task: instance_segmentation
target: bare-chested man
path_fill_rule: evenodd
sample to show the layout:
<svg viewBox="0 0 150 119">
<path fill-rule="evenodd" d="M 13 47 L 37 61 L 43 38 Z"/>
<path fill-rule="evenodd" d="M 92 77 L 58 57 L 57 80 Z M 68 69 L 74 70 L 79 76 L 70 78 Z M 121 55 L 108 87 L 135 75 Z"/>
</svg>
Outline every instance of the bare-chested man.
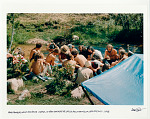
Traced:
<svg viewBox="0 0 150 119">
<path fill-rule="evenodd" d="M 107 45 L 107 50 L 106 48 L 104 58 L 107 59 L 107 60 L 111 66 L 111 63 L 116 61 L 117 59 L 118 61 L 118 57 L 117 50 L 113 48 L 114 47 L 110 44 Z"/>
<path fill-rule="evenodd" d="M 36 53 L 34 57 L 34 61 L 31 66 L 30 73 L 30 74 L 23 78 L 28 78 L 32 79 L 32 77 L 36 76 L 38 78 L 44 81 L 46 81 L 44 80 L 48 77 L 45 77 L 45 75 L 47 72 L 47 71 L 51 74 L 52 73 L 49 63 L 44 62 L 44 59 L 40 58 L 42 57 L 41 54 L 37 53 Z M 46 66 L 43 65 L 46 64 Z"/>
<path fill-rule="evenodd" d="M 109 68 L 111 68 L 124 60 L 128 58 L 128 57 L 126 52 L 123 48 L 119 50 L 119 60 L 118 60 L 114 62 L 112 62 L 111 67 Z"/>
<path fill-rule="evenodd" d="M 73 50 L 71 53 L 74 57 L 74 59 L 78 65 L 79 64 L 82 68 L 83 67 L 85 66 L 85 62 L 88 60 L 82 55 L 81 56 L 77 50 Z"/>
<path fill-rule="evenodd" d="M 46 58 L 46 62 L 53 66 L 57 63 L 55 63 L 56 55 L 59 55 L 60 52 L 58 48 L 57 48 L 55 49 L 54 50 L 51 54 L 51 51 Z"/>
<path fill-rule="evenodd" d="M 30 60 L 34 59 L 35 53 L 40 53 L 40 48 L 41 50 L 42 44 L 41 43 L 37 43 L 35 48 L 32 49 L 30 53 L 29 60 L 32 61 Z"/>
<path fill-rule="evenodd" d="M 30 61 L 29 68 L 30 70 L 33 62 L 34 62 L 34 58 L 35 54 L 40 53 L 41 54 L 41 58 L 45 59 L 44 58 L 44 56 L 40 51 L 40 50 L 42 46 L 42 44 L 41 43 L 37 43 L 35 48 L 32 49 L 30 53 L 29 59 Z"/>
<path fill-rule="evenodd" d="M 41 55 L 39 54 L 35 54 L 34 62 L 33 62 L 31 67 L 30 72 L 32 72 L 36 75 L 38 75 L 42 72 L 43 72 L 44 67 L 43 63 L 44 61 L 45 60 L 41 59 Z"/>
</svg>

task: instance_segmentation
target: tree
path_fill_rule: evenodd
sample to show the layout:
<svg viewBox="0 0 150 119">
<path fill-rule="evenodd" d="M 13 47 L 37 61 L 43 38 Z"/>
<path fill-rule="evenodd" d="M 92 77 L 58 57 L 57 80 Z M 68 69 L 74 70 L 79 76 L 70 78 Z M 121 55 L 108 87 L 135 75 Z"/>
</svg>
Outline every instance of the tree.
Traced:
<svg viewBox="0 0 150 119">
<path fill-rule="evenodd" d="M 11 49 L 13 42 L 14 28 L 17 28 L 19 24 L 19 21 L 15 22 L 15 18 L 19 17 L 18 16 L 18 14 L 13 13 L 9 13 L 7 16 L 7 25 L 9 25 L 9 23 L 12 28 L 11 35 L 11 39 L 10 44 L 8 43 L 9 47 L 7 52 L 9 53 L 11 50 Z M 10 42 L 9 41 L 9 37 L 8 39 L 9 35 L 7 33 L 7 42 Z"/>
<path fill-rule="evenodd" d="M 122 26 L 124 30 L 135 29 L 139 30 L 143 30 L 143 14 L 111 14 L 115 20 L 115 24 L 117 25 L 121 25 Z"/>
</svg>

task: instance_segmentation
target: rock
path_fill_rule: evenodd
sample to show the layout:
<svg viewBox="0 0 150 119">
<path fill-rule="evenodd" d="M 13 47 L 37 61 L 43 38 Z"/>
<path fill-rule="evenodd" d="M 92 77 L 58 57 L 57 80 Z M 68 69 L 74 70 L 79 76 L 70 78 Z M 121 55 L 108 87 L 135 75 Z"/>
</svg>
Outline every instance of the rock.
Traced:
<svg viewBox="0 0 150 119">
<path fill-rule="evenodd" d="M 72 84 L 72 82 L 68 80 L 65 81 L 67 82 L 65 82 L 67 86 Z"/>
<path fill-rule="evenodd" d="M 39 43 L 44 44 L 48 44 L 48 41 L 46 41 L 42 39 L 33 38 L 35 39 L 30 39 L 27 41 L 25 42 L 28 44 L 34 44 Z"/>
<path fill-rule="evenodd" d="M 30 92 L 26 89 L 27 90 L 23 90 L 23 91 L 19 97 L 19 100 L 23 100 L 27 97 L 31 97 L 31 96 Z"/>
<path fill-rule="evenodd" d="M 71 97 L 80 98 L 84 95 L 84 91 L 83 91 L 81 86 L 78 87 L 71 92 Z"/>
<path fill-rule="evenodd" d="M 79 40 L 79 37 L 77 35 L 73 35 L 72 38 L 74 40 Z"/>
<path fill-rule="evenodd" d="M 35 76 L 31 79 L 35 82 L 38 82 L 40 80 Z"/>
<path fill-rule="evenodd" d="M 23 87 L 24 83 L 23 85 L 23 80 L 21 79 L 12 78 L 12 79 L 7 80 L 7 88 L 12 90 L 16 93 L 18 89 L 18 88 Z"/>
</svg>

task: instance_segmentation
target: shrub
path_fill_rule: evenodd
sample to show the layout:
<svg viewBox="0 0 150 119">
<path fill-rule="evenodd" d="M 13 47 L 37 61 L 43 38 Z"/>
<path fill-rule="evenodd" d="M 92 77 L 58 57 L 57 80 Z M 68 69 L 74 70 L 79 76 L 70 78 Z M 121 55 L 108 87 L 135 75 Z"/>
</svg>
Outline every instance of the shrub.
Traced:
<svg viewBox="0 0 150 119">
<path fill-rule="evenodd" d="M 44 97 L 44 94 L 40 92 L 36 93 L 31 92 L 31 98 L 40 98 Z"/>
<path fill-rule="evenodd" d="M 21 58 L 20 56 L 18 60 L 20 61 L 18 63 L 14 64 L 13 63 L 13 59 L 12 58 L 8 58 L 7 63 L 7 79 L 19 77 L 21 77 L 25 74 L 28 73 L 28 69 L 29 65 L 28 62 L 24 63 L 21 59 Z"/>
<path fill-rule="evenodd" d="M 113 40 L 116 42 L 124 43 L 137 44 L 143 44 L 143 31 L 134 29 L 130 30 L 123 30 L 118 33 L 119 34 L 115 36 L 117 37 Z"/>
<path fill-rule="evenodd" d="M 72 81 L 67 81 L 69 80 L 73 80 L 73 77 L 71 76 L 71 72 L 68 72 L 64 67 L 60 69 L 57 67 L 56 66 L 53 70 L 55 79 L 51 80 L 51 81 L 47 86 L 46 84 L 47 93 L 51 94 L 62 95 L 60 96 L 65 95 L 67 95 L 65 94 L 69 95 L 71 90 L 75 88 L 76 86 L 76 84 L 71 82 Z"/>
</svg>

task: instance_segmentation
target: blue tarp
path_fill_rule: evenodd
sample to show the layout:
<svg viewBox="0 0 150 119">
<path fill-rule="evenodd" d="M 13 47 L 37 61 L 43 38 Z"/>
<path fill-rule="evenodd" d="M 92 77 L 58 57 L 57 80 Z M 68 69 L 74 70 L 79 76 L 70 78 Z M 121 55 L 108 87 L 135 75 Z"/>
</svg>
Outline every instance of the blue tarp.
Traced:
<svg viewBox="0 0 150 119">
<path fill-rule="evenodd" d="M 85 89 L 91 93 L 98 99 L 103 103 L 107 105 L 143 105 L 143 62 L 143 54 L 135 54 L 118 64 L 112 68 L 97 76 L 85 81 L 81 84 Z"/>
</svg>

